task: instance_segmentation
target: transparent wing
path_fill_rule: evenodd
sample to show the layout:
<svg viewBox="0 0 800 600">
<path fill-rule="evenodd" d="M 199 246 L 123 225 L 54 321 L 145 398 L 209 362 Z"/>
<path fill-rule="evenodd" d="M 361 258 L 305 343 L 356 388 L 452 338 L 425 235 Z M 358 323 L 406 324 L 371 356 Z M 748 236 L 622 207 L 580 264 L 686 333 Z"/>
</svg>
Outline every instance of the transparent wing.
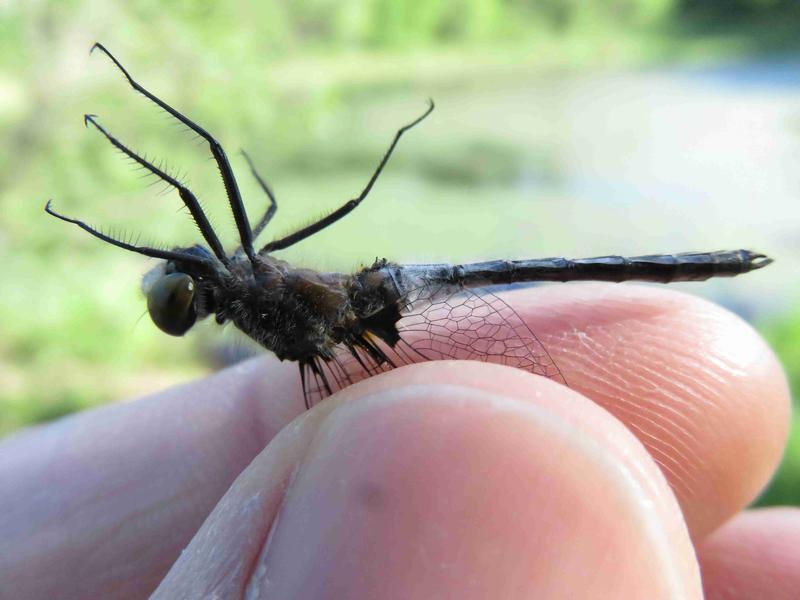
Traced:
<svg viewBox="0 0 800 600">
<path fill-rule="evenodd" d="M 441 285 L 426 285 L 413 290 L 404 299 L 400 319 L 397 323 L 400 339 L 393 347 L 373 337 L 369 340 L 378 348 L 385 359 L 360 347 L 339 346 L 333 359 L 305 365 L 303 377 L 307 405 L 311 406 L 332 392 L 360 380 L 402 365 L 429 360 L 462 359 L 489 362 L 519 368 L 566 384 L 564 377 L 542 344 L 515 311 L 503 300 L 485 288 L 467 289 Z"/>
</svg>

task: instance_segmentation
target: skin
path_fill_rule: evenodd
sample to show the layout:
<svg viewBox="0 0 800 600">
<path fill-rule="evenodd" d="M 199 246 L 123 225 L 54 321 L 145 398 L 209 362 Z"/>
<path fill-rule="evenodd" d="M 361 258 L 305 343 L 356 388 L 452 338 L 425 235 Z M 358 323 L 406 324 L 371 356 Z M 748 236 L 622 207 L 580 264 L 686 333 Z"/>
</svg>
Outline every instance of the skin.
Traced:
<svg viewBox="0 0 800 600">
<path fill-rule="evenodd" d="M 505 298 L 538 336 L 565 375 L 570 388 L 508 367 L 463 361 L 417 364 L 360 382 L 304 412 L 295 365 L 261 357 L 202 380 L 130 402 L 106 406 L 16 435 L 0 446 L 0 598 L 139 598 L 219 597 L 224 598 L 596 597 L 635 598 L 787 598 L 800 587 L 800 511 L 793 509 L 743 510 L 767 483 L 781 457 L 788 430 L 790 403 L 784 373 L 772 352 L 747 324 L 716 305 L 664 288 L 590 283 L 512 292 Z"/>
</svg>

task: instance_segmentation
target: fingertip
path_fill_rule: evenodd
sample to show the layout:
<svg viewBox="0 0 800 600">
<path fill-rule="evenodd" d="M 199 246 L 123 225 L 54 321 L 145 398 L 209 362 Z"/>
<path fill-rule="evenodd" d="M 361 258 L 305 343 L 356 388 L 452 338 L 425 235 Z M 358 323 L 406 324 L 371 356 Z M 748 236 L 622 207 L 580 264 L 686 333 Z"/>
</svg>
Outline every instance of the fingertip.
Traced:
<svg viewBox="0 0 800 600">
<path fill-rule="evenodd" d="M 761 337 L 738 317 L 710 302 L 666 288 L 626 285 L 591 284 L 547 287 L 508 294 L 506 300 L 535 333 L 565 375 L 570 387 L 605 408 L 637 436 L 663 471 L 678 498 L 694 538 L 699 539 L 751 502 L 768 482 L 781 457 L 788 433 L 790 400 L 781 365 Z M 302 410 L 304 404 L 297 366 L 267 357 L 246 363 L 233 374 L 234 384 L 227 383 L 229 375 L 220 375 L 220 391 L 229 390 L 243 421 L 260 424 L 264 443 Z M 338 398 L 408 382 L 424 383 L 434 373 L 453 382 L 473 382 L 486 375 L 471 363 L 439 362 L 391 372 L 346 389 L 315 408 L 327 411 Z M 494 391 L 510 394 L 519 377 L 507 374 L 495 382 L 511 387 Z"/>
<path fill-rule="evenodd" d="M 706 596 L 709 600 L 725 599 L 730 600 L 757 598 L 769 598 L 775 600 L 796 598 L 800 584 L 800 510 L 786 506 L 748 511 L 739 515 L 716 531 L 698 546 L 698 555 L 703 575 L 703 585 Z"/>
<path fill-rule="evenodd" d="M 197 569 L 197 561 L 224 547 L 241 557 L 241 531 L 265 544 L 257 553 L 251 544 L 242 560 L 256 566 L 237 585 L 247 579 L 248 593 L 310 598 L 332 588 L 352 597 L 383 597 L 387 589 L 402 597 L 509 597 L 530 592 L 584 593 L 588 588 L 607 598 L 636 589 L 644 596 L 698 597 L 699 583 L 691 547 L 676 504 L 662 476 L 640 444 L 629 432 L 594 403 L 553 382 L 505 367 L 464 361 L 421 364 L 399 369 L 352 386 L 304 415 L 279 434 L 239 479 L 170 574 L 161 591 L 169 596 L 188 573 L 203 573 L 202 581 L 219 581 L 213 563 Z M 612 554 L 620 569 L 602 569 Z"/>
<path fill-rule="evenodd" d="M 509 299 L 550 353 L 571 386 L 613 413 L 639 438 L 663 470 L 678 497 L 694 538 L 701 538 L 753 500 L 770 479 L 781 458 L 788 434 L 791 401 L 783 368 L 764 340 L 742 319 L 712 302 L 667 288 L 636 285 L 589 284 L 572 286 L 556 286 Z"/>
</svg>

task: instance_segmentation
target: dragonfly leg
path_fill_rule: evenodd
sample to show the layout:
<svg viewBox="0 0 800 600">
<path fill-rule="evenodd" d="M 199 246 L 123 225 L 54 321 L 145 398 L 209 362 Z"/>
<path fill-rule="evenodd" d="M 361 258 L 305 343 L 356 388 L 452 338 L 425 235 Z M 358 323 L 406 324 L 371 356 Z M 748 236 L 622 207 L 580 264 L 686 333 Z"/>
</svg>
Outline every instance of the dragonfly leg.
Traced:
<svg viewBox="0 0 800 600">
<path fill-rule="evenodd" d="M 259 252 L 266 253 L 278 250 L 284 249 L 318 232 L 341 219 L 355 209 L 368 195 L 391 156 L 397 144 L 404 133 L 418 124 L 428 116 L 434 110 L 434 103 L 430 99 L 429 106 L 423 114 L 412 122 L 399 129 L 390 145 L 367 184 L 358 197 L 350 200 L 338 209 L 316 222 L 296 232 L 278 240 L 271 242 L 262 248 Z"/>
<path fill-rule="evenodd" d="M 95 115 L 84 115 L 84 121 L 87 127 L 91 123 L 112 145 L 145 169 L 161 179 L 177 190 L 179 194 L 205 239 L 218 259 L 225 265 L 229 263 L 222 246 L 212 227 L 194 194 L 182 182 L 127 147 L 102 127 L 97 121 Z"/>
<path fill-rule="evenodd" d="M 118 67 L 133 89 L 143 95 L 200 136 L 209 144 L 211 153 L 218 166 L 224 185 L 229 204 L 237 226 L 242 247 L 252 262 L 256 260 L 253 246 L 253 236 L 238 187 L 231 167 L 223 148 L 215 138 L 203 128 L 150 92 L 133 79 L 127 71 L 115 57 L 101 43 L 95 43 L 91 50 L 100 50 Z"/>
<path fill-rule="evenodd" d="M 258 173 L 249 155 L 242 149 L 242 154 L 247 162 L 253 175 L 270 200 L 269 205 L 265 213 L 253 229 L 253 239 L 257 238 L 273 217 L 277 210 L 277 201 L 271 189 L 264 179 Z"/>
<path fill-rule="evenodd" d="M 198 256 L 182 252 L 170 251 L 144 246 L 139 246 L 113 237 L 103 233 L 86 224 L 85 222 L 60 214 L 52 208 L 52 200 L 48 200 L 45 209 L 47 213 L 63 221 L 74 224 L 99 239 L 120 248 L 138 253 L 153 258 L 158 258 L 168 260 L 176 260 L 200 264 L 207 265 L 209 261 Z"/>
</svg>

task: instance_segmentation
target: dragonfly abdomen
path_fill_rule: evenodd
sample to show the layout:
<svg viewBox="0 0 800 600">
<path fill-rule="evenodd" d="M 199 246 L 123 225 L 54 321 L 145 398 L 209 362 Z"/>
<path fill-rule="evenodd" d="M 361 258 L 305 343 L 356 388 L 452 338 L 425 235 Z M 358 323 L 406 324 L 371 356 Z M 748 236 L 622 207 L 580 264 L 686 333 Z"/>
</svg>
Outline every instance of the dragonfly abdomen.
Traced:
<svg viewBox="0 0 800 600">
<path fill-rule="evenodd" d="M 430 282 L 475 287 L 523 282 L 547 281 L 564 282 L 585 280 L 619 282 L 636 280 L 664 283 L 680 281 L 702 281 L 712 277 L 731 277 L 764 267 L 772 261 L 764 255 L 747 250 L 689 253 L 637 256 L 636 257 L 608 256 L 578 259 L 552 258 L 525 260 L 499 260 L 459 265 L 434 264 L 430 265 L 408 265 L 399 268 L 407 278 L 414 279 L 418 278 Z"/>
</svg>

